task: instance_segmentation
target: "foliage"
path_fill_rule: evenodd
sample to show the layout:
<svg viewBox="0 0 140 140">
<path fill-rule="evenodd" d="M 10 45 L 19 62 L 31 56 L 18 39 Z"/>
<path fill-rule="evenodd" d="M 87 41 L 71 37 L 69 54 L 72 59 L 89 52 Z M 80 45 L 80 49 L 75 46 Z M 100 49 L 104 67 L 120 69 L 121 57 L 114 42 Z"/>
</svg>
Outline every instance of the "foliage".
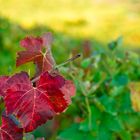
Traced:
<svg viewBox="0 0 140 140">
<path fill-rule="evenodd" d="M 66 58 L 69 53 L 72 56 L 80 52 L 82 53 L 82 57 L 76 61 L 71 63 L 67 66 L 60 67 L 59 70 L 67 79 L 72 79 L 77 87 L 76 96 L 72 98 L 72 103 L 66 111 L 58 116 L 55 116 L 54 119 L 39 127 L 31 133 L 28 133 L 25 137 L 24 135 L 24 140 L 32 140 L 37 139 L 41 137 L 51 140 L 84 140 L 82 139 L 91 140 L 139 140 L 140 136 L 140 115 L 139 110 L 132 106 L 139 103 L 138 96 L 133 97 L 136 90 L 134 84 L 139 83 L 140 75 L 140 58 L 138 54 L 132 51 L 126 49 L 122 47 L 123 38 L 121 37 L 109 43 L 107 47 L 102 47 L 102 44 L 95 43 L 95 40 L 90 41 L 71 38 L 70 36 L 64 35 L 53 31 L 54 36 L 55 40 L 52 46 L 54 57 L 57 61 L 57 63 L 63 62 Z M 14 68 L 14 62 L 13 62 L 15 56 L 14 52 L 18 50 L 18 43 L 20 39 L 24 37 L 26 33 L 33 34 L 41 34 L 43 29 L 48 31 L 49 29 L 45 27 L 41 28 L 39 27 L 28 31 L 22 28 L 16 26 L 16 30 L 11 30 L 14 26 L 8 25 L 8 28 L 4 28 L 3 27 L 4 31 L 0 33 L 3 51 L 0 52 L 1 54 L 5 52 L 11 56 L 12 55 L 8 61 L 12 61 L 5 64 L 4 69 L 10 64 Z M 29 67 L 33 76 L 34 70 L 32 73 L 32 66 L 31 62 L 29 66 L 28 64 L 23 65 L 26 72 L 29 72 Z M 2 62 L 9 57 L 5 58 L 5 55 L 0 55 Z M 7 70 L 0 70 L 1 74 L 8 73 Z M 9 39 L 9 45 L 7 45 L 6 37 Z M 11 24 L 5 20 L 2 23 Z M 3 103 L 1 103 L 1 109 L 4 107 Z M 17 71 L 15 68 L 11 71 L 13 72 Z M 13 41 L 13 47 L 11 50 L 11 45 Z M 131 100 L 131 96 L 132 97 L 133 105 L 131 101 Z M 18 71 L 20 71 L 22 67 L 22 65 Z M 3 65 L 0 61 L 0 65 L 3 66 Z M 8 34 L 11 36 L 8 38 Z"/>
<path fill-rule="evenodd" d="M 140 136 L 140 113 L 135 111 L 132 106 L 131 99 L 132 94 L 130 90 L 129 84 L 140 79 L 140 59 L 138 55 L 134 52 L 123 49 L 121 44 L 122 40 L 120 37 L 115 41 L 108 44 L 108 49 L 98 48 L 94 48 L 93 53 L 86 58 L 82 57 L 81 64 L 73 64 L 68 68 L 62 68 L 62 70 L 65 74 L 69 73 L 69 75 L 75 82 L 77 88 L 77 92 L 72 105 L 66 113 L 66 115 L 73 117 L 72 121 L 72 125 L 68 125 L 64 130 L 59 133 L 58 138 L 60 140 L 73 140 L 77 139 L 82 140 L 86 139 L 89 140 L 115 140 L 119 139 L 124 140 L 137 140 Z M 69 114 L 69 110 L 73 110 L 73 114 Z M 71 137 L 70 136 L 71 133 L 76 134 Z M 82 53 L 86 53 L 85 51 Z"/>
<path fill-rule="evenodd" d="M 53 118 L 57 114 L 62 113 L 68 106 L 71 102 L 71 98 L 69 98 L 75 94 L 75 87 L 72 81 L 66 80 L 62 77 L 56 67 L 55 62 L 52 55 L 51 50 L 52 37 L 50 33 L 47 33 L 42 36 L 37 38 L 33 37 L 28 37 L 21 41 L 21 46 L 25 47 L 26 51 L 22 51 L 18 53 L 19 57 L 17 57 L 18 66 L 31 61 L 33 61 L 37 68 L 35 75 L 32 80 L 30 78 L 26 72 L 21 72 L 12 76 L 1 76 L 0 79 L 1 83 L 0 84 L 1 89 L 0 95 L 3 100 L 5 104 L 6 112 L 4 116 L 3 114 L 2 120 L 2 124 L 0 128 L 0 139 L 9 140 L 13 140 L 13 139 L 17 140 L 22 139 L 24 133 L 33 131 L 39 126 L 43 124 L 48 120 Z M 11 117 L 14 118 L 11 121 Z M 19 130 L 21 132 L 18 134 Z M 13 129 L 12 127 L 13 124 Z"/>
</svg>

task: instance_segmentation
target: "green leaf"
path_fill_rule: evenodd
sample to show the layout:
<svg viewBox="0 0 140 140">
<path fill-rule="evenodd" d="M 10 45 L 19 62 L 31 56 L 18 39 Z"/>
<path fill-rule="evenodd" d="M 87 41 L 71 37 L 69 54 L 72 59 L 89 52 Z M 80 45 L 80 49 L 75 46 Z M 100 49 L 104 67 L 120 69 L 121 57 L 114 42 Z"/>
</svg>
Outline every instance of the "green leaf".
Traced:
<svg viewBox="0 0 140 140">
<path fill-rule="evenodd" d="M 79 124 L 73 124 L 68 128 L 64 130 L 64 131 L 59 134 L 58 139 L 59 140 L 96 140 L 92 134 L 93 133 L 88 132 L 86 133 L 79 130 Z"/>
<path fill-rule="evenodd" d="M 94 74 L 94 78 L 93 79 L 95 83 L 96 81 L 96 83 L 100 81 L 102 77 L 101 78 L 102 74 L 101 76 L 101 71 L 96 71 Z"/>
<path fill-rule="evenodd" d="M 98 132 L 99 132 L 97 138 L 97 140 L 112 140 L 112 132 L 105 128 L 104 125 L 101 125 Z"/>
<path fill-rule="evenodd" d="M 103 116 L 101 125 L 110 131 L 117 132 L 119 132 L 123 130 L 124 128 L 122 123 L 118 116 L 111 115 L 107 113 L 105 113 L 101 115 Z"/>
<path fill-rule="evenodd" d="M 121 140 L 132 140 L 131 133 L 125 130 L 121 130 L 123 131 L 119 132 L 119 137 L 120 135 Z"/>
<path fill-rule="evenodd" d="M 131 131 L 137 131 L 135 130 L 139 131 L 140 129 L 140 113 L 133 112 L 135 113 L 123 113 L 119 115 L 120 119 L 121 119 L 127 129 Z"/>
<path fill-rule="evenodd" d="M 129 80 L 127 75 L 123 74 L 119 74 L 121 75 L 116 75 L 113 79 L 111 85 L 114 86 L 123 86 L 127 85 Z"/>
<path fill-rule="evenodd" d="M 100 110 L 97 109 L 99 108 L 95 108 L 97 107 L 92 105 L 90 108 L 91 110 L 91 115 L 92 113 L 91 118 L 91 128 L 89 128 L 89 118 L 87 117 L 84 122 L 81 122 L 79 128 L 79 130 L 86 132 L 90 131 L 94 131 L 95 134 L 98 130 L 100 122 L 101 114 Z"/>
<path fill-rule="evenodd" d="M 83 68 L 85 69 L 88 68 L 91 63 L 91 58 L 87 58 L 85 59 L 81 62 L 82 69 Z"/>
<path fill-rule="evenodd" d="M 115 41 L 113 41 L 109 43 L 108 46 L 110 50 L 114 50 L 117 46 L 117 42 Z"/>
<path fill-rule="evenodd" d="M 123 113 L 133 112 L 131 104 L 130 91 L 129 93 L 128 89 L 124 89 L 123 91 L 116 99 L 118 103 L 117 106 L 119 112 L 125 112 Z"/>
<path fill-rule="evenodd" d="M 105 111 L 113 115 L 116 115 L 117 111 L 116 105 L 117 103 L 115 99 L 109 96 L 105 95 L 104 95 L 100 97 L 100 101 L 104 106 L 105 107 Z"/>
<path fill-rule="evenodd" d="M 70 127 L 66 129 L 62 132 L 59 134 L 58 139 L 65 140 L 74 140 L 76 138 L 78 140 L 82 139 L 82 134 L 78 133 L 80 132 L 77 133 L 78 129 L 78 124 L 72 124 L 71 127 Z"/>
<path fill-rule="evenodd" d="M 108 46 L 110 50 L 114 50 L 115 48 L 122 45 L 123 41 L 123 39 L 121 35 L 119 38 L 118 36 L 118 39 L 109 43 Z"/>
</svg>

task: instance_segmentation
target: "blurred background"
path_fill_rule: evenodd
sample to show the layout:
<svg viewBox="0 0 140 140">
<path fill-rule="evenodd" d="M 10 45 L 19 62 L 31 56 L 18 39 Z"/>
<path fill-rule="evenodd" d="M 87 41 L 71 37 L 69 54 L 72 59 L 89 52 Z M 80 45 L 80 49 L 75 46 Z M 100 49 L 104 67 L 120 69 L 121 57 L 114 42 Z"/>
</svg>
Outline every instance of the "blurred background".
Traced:
<svg viewBox="0 0 140 140">
<path fill-rule="evenodd" d="M 111 94 L 113 92 L 117 94 L 112 97 L 114 98 L 119 92 L 120 100 L 119 105 L 130 115 L 126 115 L 121 121 L 127 123 L 130 119 L 130 124 L 125 125 L 123 132 L 118 134 L 122 136 L 113 139 L 111 134 L 110 138 L 103 133 L 101 138 L 96 139 L 99 140 L 136 140 L 140 140 L 140 118 L 140 114 L 129 112 L 131 107 L 130 97 L 126 96 L 120 96 L 120 92 L 125 93 L 126 89 L 121 90 L 119 86 L 126 87 L 129 81 L 134 80 L 138 81 L 140 77 L 140 72 L 139 68 L 140 64 L 139 54 L 135 54 L 132 52 L 139 52 L 140 44 L 140 0 L 0 0 L 0 75 L 9 75 L 24 70 L 31 74 L 34 73 L 34 67 L 32 63 L 27 64 L 17 68 L 15 66 L 16 56 L 16 52 L 22 49 L 19 44 L 20 40 L 29 35 L 38 36 L 46 32 L 52 32 L 54 37 L 54 41 L 52 49 L 54 58 L 58 64 L 63 62 L 74 54 L 83 53 L 83 57 L 74 65 L 78 65 L 77 71 L 79 71 L 78 75 L 82 77 L 81 81 L 85 84 L 86 88 L 91 82 L 99 84 L 112 80 L 112 85 L 106 90 L 110 89 L 111 91 L 106 92 Z M 75 109 L 74 104 L 78 104 L 77 101 L 80 97 L 82 91 L 79 89 L 73 105 L 68 112 L 55 120 L 63 122 L 62 123 L 60 130 L 55 128 L 54 132 L 52 132 L 52 123 L 46 125 L 34 132 L 34 136 L 39 137 L 43 136 L 47 137 L 51 137 L 51 140 L 56 140 L 56 137 L 61 130 L 63 131 L 66 127 L 69 127 L 71 123 L 80 122 L 87 117 L 83 112 Z M 101 103 L 105 101 L 105 106 L 108 104 L 114 106 L 108 97 L 106 97 L 100 100 L 100 97 L 104 96 L 104 83 L 99 89 L 96 101 Z M 74 139 L 80 140 L 86 136 L 88 130 L 86 126 L 82 124 L 81 126 L 80 135 L 78 130 L 76 137 Z M 121 44 L 121 49 L 114 53 L 105 51 L 109 44 L 111 50 L 118 45 Z M 120 67 L 126 59 L 128 53 L 125 53 L 124 50 L 131 52 L 131 63 L 126 62 L 124 67 Z M 101 58 L 106 59 L 108 64 L 107 67 L 102 70 L 103 66 L 98 63 Z M 109 80 L 110 75 L 106 78 L 102 79 L 104 74 L 104 69 L 106 69 L 106 74 L 108 69 L 112 70 L 111 80 Z M 62 138 L 74 131 L 76 131 L 77 126 L 62 135 Z M 91 68 L 93 59 L 97 64 L 95 70 Z M 68 67 L 62 70 L 67 77 L 71 77 L 67 75 L 68 71 Z M 139 95 L 133 98 L 134 102 L 139 98 Z M 140 104 L 134 103 L 139 108 L 137 111 L 140 111 L 140 105 Z M 92 56 L 90 57 L 92 50 L 96 57 Z M 136 92 L 134 86 L 130 88 L 134 92 Z M 90 136 L 87 140 L 93 140 Z M 65 117 L 66 115 L 69 119 L 69 122 Z M 81 135 L 81 130 L 85 132 Z M 64 140 L 74 140 L 65 138 Z M 122 105 L 125 101 L 126 105 Z M 112 123 L 109 127 L 113 127 Z M 71 116 L 72 113 L 76 114 Z M 98 49 L 98 52 L 94 51 Z M 45 132 L 47 128 L 48 132 Z M 116 112 L 121 110 L 118 109 Z M 30 135 L 27 140 L 31 137 Z M 74 79 L 77 83 L 76 79 Z M 82 104 L 78 105 L 82 106 Z"/>
<path fill-rule="evenodd" d="M 15 53 L 19 45 L 19 40 L 26 35 L 35 34 L 41 34 L 42 32 L 51 31 L 55 32 L 57 34 L 62 34 L 63 37 L 59 36 L 62 40 L 60 38 L 62 45 L 60 48 L 65 45 L 64 42 L 71 42 L 71 40 L 77 40 L 71 43 L 66 46 L 79 47 L 81 40 L 93 40 L 95 44 L 101 44 L 104 46 L 111 40 L 113 40 L 120 36 L 124 37 L 123 41 L 123 45 L 129 49 L 138 49 L 140 45 L 140 0 L 78 0 L 50 0 L 52 1 L 44 0 L 26 0 L 22 1 L 16 0 L 0 0 L 0 31 L 1 45 L 0 49 L 9 49 Z M 12 60 L 13 59 L 9 59 L 4 62 L 0 62 L 0 65 L 4 67 L 5 63 L 9 64 L 9 70 L 11 65 L 13 65 Z M 0 54 L 0 58 L 4 56 L 1 56 L 7 54 Z M 15 56 L 11 54 L 14 59 Z"/>
<path fill-rule="evenodd" d="M 138 47 L 140 43 L 140 1 L 138 0 L 80 0 L 50 0 L 52 1 L 44 0 L 39 1 L 35 0 L 26 0 L 22 1 L 16 0 L 7 0 L 9 1 L 0 0 L 0 15 L 8 19 L 12 22 L 18 24 L 24 28 L 29 29 L 37 25 L 46 26 L 56 31 L 57 32 L 61 32 L 77 38 L 87 38 L 91 37 L 100 42 L 105 43 L 121 35 L 124 36 L 124 43 L 130 47 Z"/>
<path fill-rule="evenodd" d="M 0 49 L 9 49 L 15 53 L 19 45 L 19 40 L 26 35 L 35 34 L 41 34 L 41 32 L 52 31 L 59 34 L 63 34 L 62 42 L 62 46 L 66 46 L 63 43 L 66 42 L 71 42 L 72 39 L 77 41 L 72 41 L 72 45 L 66 43 L 68 47 L 68 45 L 75 47 L 80 45 L 81 40 L 89 39 L 94 41 L 94 44 L 101 44 L 104 46 L 111 40 L 113 40 L 120 36 L 124 37 L 124 46 L 128 48 L 135 49 L 139 48 L 140 44 L 140 0 L 78 0 L 50 0 L 52 1 L 44 0 L 26 0 L 22 1 L 16 0 L 0 0 L 0 31 L 1 45 Z M 10 54 L 12 58 L 8 60 L 6 58 L 5 62 L 0 61 L 0 65 L 4 67 L 5 63 L 9 64 L 9 70 L 13 63 L 11 62 L 15 56 Z M 7 54 L 0 54 L 0 59 L 2 56 Z"/>
</svg>

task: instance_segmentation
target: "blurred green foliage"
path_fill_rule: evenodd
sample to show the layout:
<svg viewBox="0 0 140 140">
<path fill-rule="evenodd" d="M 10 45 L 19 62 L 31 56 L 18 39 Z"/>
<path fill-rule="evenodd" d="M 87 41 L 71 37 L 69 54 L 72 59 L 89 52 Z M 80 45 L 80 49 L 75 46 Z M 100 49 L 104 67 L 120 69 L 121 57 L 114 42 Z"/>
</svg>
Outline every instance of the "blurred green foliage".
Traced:
<svg viewBox="0 0 140 140">
<path fill-rule="evenodd" d="M 122 43 L 123 39 L 121 37 L 109 43 L 105 48 L 101 46 L 105 46 L 95 40 L 85 40 L 71 37 L 65 34 L 60 33 L 53 30 L 44 26 L 37 26 L 33 27 L 29 30 L 22 27 L 16 24 L 10 22 L 4 18 L 0 18 L 0 74 L 12 74 L 19 71 L 24 70 L 31 74 L 34 73 L 33 68 L 33 64 L 31 63 L 18 68 L 15 68 L 16 52 L 21 49 L 19 44 L 20 40 L 26 36 L 31 35 L 39 35 L 45 32 L 50 31 L 54 34 L 54 42 L 52 48 L 53 54 L 58 64 L 66 60 L 68 57 L 78 53 L 82 53 L 82 57 L 74 62 L 72 62 L 67 66 L 60 68 L 60 72 L 68 78 L 74 80 L 77 90 L 76 95 L 73 99 L 72 103 L 66 112 L 56 117 L 51 121 L 42 126 L 37 128 L 32 134 L 27 135 L 24 139 L 31 140 L 41 137 L 44 137 L 48 140 L 110 140 L 140 140 L 140 112 L 137 112 L 133 109 L 131 101 L 131 93 L 129 89 L 129 83 L 140 80 L 140 59 L 139 55 L 134 52 L 127 50 L 122 47 Z"/>
<path fill-rule="evenodd" d="M 131 101 L 131 93 L 129 88 L 129 84 L 133 81 L 139 81 L 140 77 L 140 59 L 139 55 L 131 51 L 126 50 L 122 48 L 122 38 L 119 37 L 118 39 L 108 44 L 108 48 L 96 47 L 93 48 L 93 53 L 86 58 L 84 57 L 78 62 L 82 63 L 73 64 L 69 67 L 67 69 L 64 73 L 65 74 L 69 73 L 69 75 L 75 82 L 77 89 L 77 93 L 73 100 L 73 103 L 70 107 L 65 114 L 73 118 L 72 122 L 59 133 L 58 138 L 60 140 L 96 140 L 136 140 L 140 139 L 140 112 L 135 111 Z M 76 117 L 80 119 L 77 122 Z"/>
</svg>

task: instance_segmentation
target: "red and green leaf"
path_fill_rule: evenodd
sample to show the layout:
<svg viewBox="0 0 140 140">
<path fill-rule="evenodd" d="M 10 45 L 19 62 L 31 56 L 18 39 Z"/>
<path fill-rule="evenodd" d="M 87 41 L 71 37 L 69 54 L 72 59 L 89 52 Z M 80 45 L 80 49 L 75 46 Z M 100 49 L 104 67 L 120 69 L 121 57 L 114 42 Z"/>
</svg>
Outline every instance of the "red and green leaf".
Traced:
<svg viewBox="0 0 140 140">
<path fill-rule="evenodd" d="M 54 68 L 55 62 L 51 52 L 52 37 L 51 33 L 47 33 L 45 34 L 41 37 L 27 37 L 21 41 L 21 46 L 25 48 L 25 51 L 21 51 L 17 53 L 18 55 L 16 63 L 17 66 L 19 66 L 28 62 L 34 62 L 37 66 L 39 75 L 42 71 L 43 72 L 52 70 L 53 66 Z"/>
<path fill-rule="evenodd" d="M 51 51 L 52 37 L 51 33 L 47 33 L 40 37 L 27 37 L 21 41 L 21 46 L 26 50 L 18 52 L 18 56 L 17 58 L 16 65 L 19 66 L 28 62 L 34 62 L 37 66 L 37 70 L 36 77 L 31 81 L 27 73 L 23 72 L 16 74 L 10 77 L 6 76 L 0 76 L 0 94 L 4 99 L 6 110 L 6 115 L 2 115 L 2 125 L 0 128 L 0 140 L 21 140 L 23 136 L 23 132 L 30 132 L 37 128 L 40 125 L 44 124 L 47 120 L 52 119 L 55 115 L 60 113 L 66 110 L 68 106 L 71 102 L 71 98 L 75 93 L 75 87 L 72 81 L 66 80 L 60 75 L 57 69 L 54 69 L 55 61 L 52 55 Z M 18 126 L 10 116 L 14 116 L 13 115 L 17 118 L 20 123 L 21 128 L 18 128 Z"/>
<path fill-rule="evenodd" d="M 36 86 L 34 88 L 33 86 L 29 79 L 27 74 L 24 72 L 20 72 L 22 73 L 17 74 L 12 77 L 7 81 L 7 85 L 9 85 L 9 87 L 7 91 L 7 95 L 5 98 L 6 108 L 7 114 L 13 114 L 18 118 L 21 123 L 22 126 L 25 130 L 25 132 L 29 132 L 32 131 L 40 125 L 45 123 L 48 119 L 52 119 L 54 115 L 62 112 L 67 108 L 71 101 L 70 99 L 71 95 L 74 95 L 75 89 L 74 85 L 69 81 L 65 80 L 62 76 L 58 75 L 53 76 L 46 72 L 41 75 L 39 80 L 40 81 L 36 82 Z"/>
</svg>

